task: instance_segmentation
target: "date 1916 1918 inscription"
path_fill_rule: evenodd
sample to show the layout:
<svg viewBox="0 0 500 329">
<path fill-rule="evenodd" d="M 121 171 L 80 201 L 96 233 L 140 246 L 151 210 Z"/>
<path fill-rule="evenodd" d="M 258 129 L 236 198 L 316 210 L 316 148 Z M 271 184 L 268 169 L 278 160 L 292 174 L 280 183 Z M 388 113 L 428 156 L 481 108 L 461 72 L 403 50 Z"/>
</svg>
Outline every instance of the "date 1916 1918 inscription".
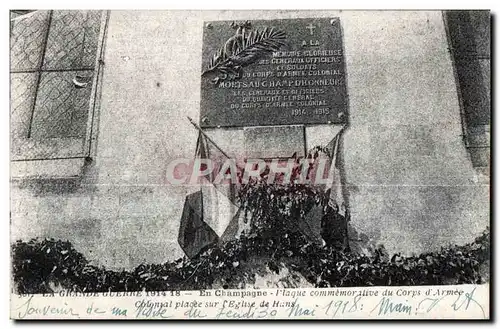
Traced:
<svg viewBox="0 0 500 329">
<path fill-rule="evenodd" d="M 201 88 L 201 127 L 232 127 L 266 125 L 345 123 L 347 119 L 347 94 L 341 26 L 338 18 L 316 18 L 312 19 L 264 20 L 240 22 L 229 22 L 225 21 L 207 22 L 204 27 Z"/>
</svg>

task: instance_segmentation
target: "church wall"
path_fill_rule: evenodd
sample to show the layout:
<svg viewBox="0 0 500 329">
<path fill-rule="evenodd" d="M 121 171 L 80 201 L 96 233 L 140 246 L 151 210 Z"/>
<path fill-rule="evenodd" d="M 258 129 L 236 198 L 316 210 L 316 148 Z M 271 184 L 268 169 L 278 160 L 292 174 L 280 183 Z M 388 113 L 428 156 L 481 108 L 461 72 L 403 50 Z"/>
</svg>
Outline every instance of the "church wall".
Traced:
<svg viewBox="0 0 500 329">
<path fill-rule="evenodd" d="M 51 180 L 47 182 L 14 182 L 11 194 L 12 238 L 50 237 L 70 240 L 89 259 L 112 268 L 131 268 L 143 262 L 164 262 L 184 255 L 176 240 L 185 195 L 196 190 L 195 186 L 170 186 L 165 179 L 166 166 L 174 159 L 194 157 L 197 133 L 185 116 L 199 120 L 202 29 L 204 21 L 291 18 L 319 16 L 324 17 L 340 17 L 343 29 L 349 99 L 349 125 L 344 135 L 343 158 L 353 227 L 394 252 L 415 253 L 438 248 L 447 243 L 467 243 L 489 224 L 489 186 L 479 182 L 462 141 L 460 111 L 452 66 L 441 12 L 427 12 L 249 11 L 244 12 L 222 11 L 198 12 L 112 11 L 109 19 L 96 154 L 78 182 Z M 220 147 L 230 153 L 245 150 L 244 133 L 238 129 L 209 131 Z M 330 132 L 326 126 L 306 127 L 306 145 L 328 140 Z M 278 135 L 269 139 L 269 146 L 278 144 L 290 136 Z"/>
</svg>

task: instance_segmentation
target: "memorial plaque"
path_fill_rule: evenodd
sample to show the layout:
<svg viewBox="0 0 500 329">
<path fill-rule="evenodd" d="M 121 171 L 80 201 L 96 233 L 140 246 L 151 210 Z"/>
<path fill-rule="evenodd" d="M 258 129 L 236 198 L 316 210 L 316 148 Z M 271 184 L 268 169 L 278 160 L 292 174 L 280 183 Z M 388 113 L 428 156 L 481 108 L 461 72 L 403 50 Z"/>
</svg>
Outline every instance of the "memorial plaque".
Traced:
<svg viewBox="0 0 500 329">
<path fill-rule="evenodd" d="M 343 123 L 347 122 L 347 110 L 348 106 L 341 24 L 338 18 L 314 18 L 306 19 L 264 20 L 246 21 L 223 21 L 205 22 L 203 40 L 201 91 L 201 108 L 200 123 L 202 127 L 236 127 L 270 125 Z"/>
</svg>

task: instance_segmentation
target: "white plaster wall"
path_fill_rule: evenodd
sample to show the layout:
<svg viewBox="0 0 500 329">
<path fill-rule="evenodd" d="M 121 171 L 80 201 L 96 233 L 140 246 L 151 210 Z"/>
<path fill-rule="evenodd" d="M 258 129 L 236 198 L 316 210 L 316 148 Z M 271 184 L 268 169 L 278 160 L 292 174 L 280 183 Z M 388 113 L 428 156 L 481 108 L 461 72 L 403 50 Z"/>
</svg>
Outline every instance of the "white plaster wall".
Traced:
<svg viewBox="0 0 500 329">
<path fill-rule="evenodd" d="M 136 266 L 143 261 L 156 263 L 177 258 L 183 254 L 177 242 L 177 233 L 185 195 L 196 188 L 188 186 L 169 186 L 165 180 L 166 165 L 176 157 L 193 158 L 197 133 L 185 116 L 190 116 L 197 122 L 199 113 L 202 31 L 203 21 L 340 16 L 344 32 L 350 106 L 350 126 L 344 137 L 345 163 L 353 223 L 358 230 L 383 243 L 390 251 L 417 252 L 434 248 L 446 243 L 466 243 L 489 224 L 489 187 L 475 183 L 474 171 L 462 142 L 458 101 L 441 12 L 403 12 L 249 11 L 171 12 L 149 11 L 112 11 L 110 18 L 106 49 L 97 150 L 94 162 L 88 168 L 81 186 L 70 191 L 12 187 L 12 239 L 40 236 L 69 239 L 90 259 L 113 268 Z M 223 148 L 241 143 L 242 137 L 233 131 L 234 138 L 216 137 Z M 322 137 L 312 134 L 317 141 Z"/>
<path fill-rule="evenodd" d="M 351 13 L 344 20 L 351 126 L 345 136 L 345 163 L 350 194 L 350 200 L 354 225 L 370 236 L 376 238 L 392 251 L 400 250 L 406 253 L 419 252 L 448 243 L 465 243 L 487 226 L 489 215 L 489 187 L 475 183 L 476 177 L 462 140 L 459 107 L 450 56 L 448 52 L 444 27 L 440 12 Z"/>
</svg>

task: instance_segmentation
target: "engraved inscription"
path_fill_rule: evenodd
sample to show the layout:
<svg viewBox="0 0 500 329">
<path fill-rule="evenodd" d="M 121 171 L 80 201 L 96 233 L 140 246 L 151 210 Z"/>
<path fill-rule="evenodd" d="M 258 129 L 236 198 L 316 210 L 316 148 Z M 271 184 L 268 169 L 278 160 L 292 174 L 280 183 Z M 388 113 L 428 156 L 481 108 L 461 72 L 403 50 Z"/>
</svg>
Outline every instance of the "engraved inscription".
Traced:
<svg viewBox="0 0 500 329">
<path fill-rule="evenodd" d="M 229 31 L 232 26 L 245 26 L 245 34 L 261 35 L 266 31 L 279 31 L 280 39 L 273 49 L 267 48 L 256 57 L 242 71 L 241 67 L 220 70 L 218 76 L 211 80 L 205 78 L 207 70 L 203 70 L 201 109 L 204 126 L 247 126 L 262 125 L 340 123 L 346 122 L 347 98 L 345 71 L 345 65 L 340 20 L 323 19 L 301 19 L 245 22 L 246 24 L 230 22 L 211 22 L 212 29 L 204 29 L 203 62 L 205 68 L 214 66 L 214 57 L 221 56 L 217 46 L 224 41 L 224 31 Z M 224 55 L 226 62 L 231 60 L 230 55 Z"/>
</svg>

